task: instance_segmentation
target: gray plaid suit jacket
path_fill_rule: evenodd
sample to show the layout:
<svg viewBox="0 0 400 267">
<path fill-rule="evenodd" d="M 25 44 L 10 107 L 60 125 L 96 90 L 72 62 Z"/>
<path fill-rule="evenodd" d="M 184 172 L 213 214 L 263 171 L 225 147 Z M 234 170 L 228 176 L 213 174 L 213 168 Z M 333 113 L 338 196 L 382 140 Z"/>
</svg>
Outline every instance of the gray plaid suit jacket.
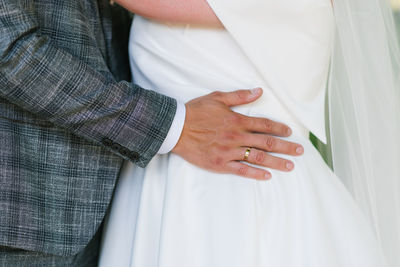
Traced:
<svg viewBox="0 0 400 267">
<path fill-rule="evenodd" d="M 0 0 L 0 245 L 64 256 L 75 254 L 85 247 L 100 225 L 108 207 L 123 159 L 130 160 L 144 167 L 157 152 L 167 134 L 176 111 L 176 100 L 141 88 L 125 81 L 130 78 L 127 50 L 130 16 L 120 7 L 110 5 L 107 0 Z"/>
</svg>

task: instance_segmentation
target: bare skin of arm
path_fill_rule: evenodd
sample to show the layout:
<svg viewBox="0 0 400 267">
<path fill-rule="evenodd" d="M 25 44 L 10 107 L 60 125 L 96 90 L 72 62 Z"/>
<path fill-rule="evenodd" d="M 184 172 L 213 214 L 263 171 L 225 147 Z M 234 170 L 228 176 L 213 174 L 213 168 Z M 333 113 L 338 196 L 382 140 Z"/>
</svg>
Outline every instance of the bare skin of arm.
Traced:
<svg viewBox="0 0 400 267">
<path fill-rule="evenodd" d="M 130 11 L 146 18 L 158 21 L 166 22 L 190 24 L 199 25 L 209 27 L 213 27 L 224 28 L 221 22 L 208 4 L 206 0 L 113 0 Z M 332 6 L 333 4 L 333 0 L 331 0 Z"/>
<path fill-rule="evenodd" d="M 262 94 L 262 89 L 240 90 L 228 93 L 216 92 L 192 100 L 186 103 L 186 119 L 180 139 L 172 152 L 179 155 L 195 165 L 214 172 L 235 174 L 243 177 L 261 180 L 271 179 L 271 173 L 264 169 L 251 166 L 242 162 L 247 148 L 252 148 L 247 161 L 255 165 L 288 172 L 294 170 L 294 165 L 292 161 L 273 156 L 269 153 L 277 153 L 295 156 L 299 156 L 304 153 L 304 149 L 301 145 L 283 140 L 278 137 L 287 137 L 291 135 L 291 129 L 286 125 L 264 118 L 257 118 L 245 116 L 234 112 L 231 107 L 250 103 L 257 100 Z M 153 20 L 166 22 L 192 24 L 209 27 L 223 27 L 221 23 L 205 0 L 115 0 L 119 4 L 132 12 Z"/>
<path fill-rule="evenodd" d="M 166 22 L 179 23 L 198 25 L 209 27 L 223 27 L 221 23 L 209 5 L 206 0 L 114 0 L 119 4 L 134 13 L 146 18 L 158 21 Z"/>
</svg>

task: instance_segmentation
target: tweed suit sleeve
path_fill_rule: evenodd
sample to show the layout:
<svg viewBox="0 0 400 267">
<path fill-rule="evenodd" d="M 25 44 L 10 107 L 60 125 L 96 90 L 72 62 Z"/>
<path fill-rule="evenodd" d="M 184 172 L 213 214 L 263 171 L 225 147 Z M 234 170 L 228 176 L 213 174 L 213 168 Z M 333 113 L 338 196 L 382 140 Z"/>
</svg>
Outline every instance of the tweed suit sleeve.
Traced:
<svg viewBox="0 0 400 267">
<path fill-rule="evenodd" d="M 14 0 L 0 0 L 0 96 L 30 112 L 47 120 L 57 126 L 65 129 L 77 135 L 103 145 L 119 155 L 134 162 L 143 168 L 157 152 L 167 135 L 176 111 L 176 101 L 170 98 L 126 82 L 116 82 L 111 75 L 103 75 L 72 55 L 54 45 L 49 37 L 40 33 L 36 16 L 29 5 L 34 5 L 34 1 Z"/>
</svg>

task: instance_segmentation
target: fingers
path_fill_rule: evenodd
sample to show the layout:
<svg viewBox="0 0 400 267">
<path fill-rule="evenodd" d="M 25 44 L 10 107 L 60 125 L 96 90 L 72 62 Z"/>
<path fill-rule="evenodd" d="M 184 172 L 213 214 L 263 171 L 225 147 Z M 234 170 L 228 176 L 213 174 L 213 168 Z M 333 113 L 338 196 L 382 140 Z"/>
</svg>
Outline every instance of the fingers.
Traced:
<svg viewBox="0 0 400 267">
<path fill-rule="evenodd" d="M 256 89 L 248 90 L 239 90 L 231 92 L 215 92 L 210 94 L 210 96 L 219 101 L 230 107 L 240 105 L 247 104 L 252 102 L 258 99 L 262 94 L 262 89 L 260 88 L 254 88 Z"/>
<path fill-rule="evenodd" d="M 279 136 L 286 137 L 290 136 L 292 134 L 292 130 L 286 125 L 282 123 L 276 122 L 272 120 L 264 118 L 257 118 L 253 117 L 243 116 L 242 121 L 246 130 L 253 132 L 266 133 L 273 135 Z"/>
<path fill-rule="evenodd" d="M 261 134 L 247 134 L 243 139 L 244 144 L 242 145 L 256 148 L 264 151 L 282 154 L 294 156 L 299 156 L 304 153 L 304 149 L 302 145 L 292 142 L 280 139 L 280 138 L 269 135 Z"/>
<path fill-rule="evenodd" d="M 294 168 L 294 164 L 292 161 L 285 159 L 273 156 L 269 154 L 264 151 L 253 148 L 252 148 L 248 157 L 247 162 L 260 166 L 263 166 L 268 168 L 286 172 L 291 172 Z M 244 148 L 240 148 L 236 149 L 235 153 L 236 157 L 235 160 L 238 160 L 243 161 L 245 153 L 247 148 L 243 147 Z"/>
<path fill-rule="evenodd" d="M 271 173 L 265 170 L 256 168 L 240 162 L 234 161 L 230 161 L 232 162 L 227 163 L 226 168 L 227 166 L 227 171 L 233 174 L 235 174 L 242 177 L 254 179 L 259 180 L 268 180 L 272 178 Z"/>
</svg>

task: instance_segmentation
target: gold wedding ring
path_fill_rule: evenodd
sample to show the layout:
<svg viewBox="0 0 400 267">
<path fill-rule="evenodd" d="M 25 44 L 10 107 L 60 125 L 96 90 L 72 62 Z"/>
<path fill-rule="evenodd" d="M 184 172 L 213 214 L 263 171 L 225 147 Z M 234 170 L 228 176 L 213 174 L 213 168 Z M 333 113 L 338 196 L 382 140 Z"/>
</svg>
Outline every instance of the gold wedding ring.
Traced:
<svg viewBox="0 0 400 267">
<path fill-rule="evenodd" d="M 243 161 L 247 161 L 249 157 L 251 150 L 251 148 L 247 148 L 244 155 L 243 160 Z"/>
</svg>

